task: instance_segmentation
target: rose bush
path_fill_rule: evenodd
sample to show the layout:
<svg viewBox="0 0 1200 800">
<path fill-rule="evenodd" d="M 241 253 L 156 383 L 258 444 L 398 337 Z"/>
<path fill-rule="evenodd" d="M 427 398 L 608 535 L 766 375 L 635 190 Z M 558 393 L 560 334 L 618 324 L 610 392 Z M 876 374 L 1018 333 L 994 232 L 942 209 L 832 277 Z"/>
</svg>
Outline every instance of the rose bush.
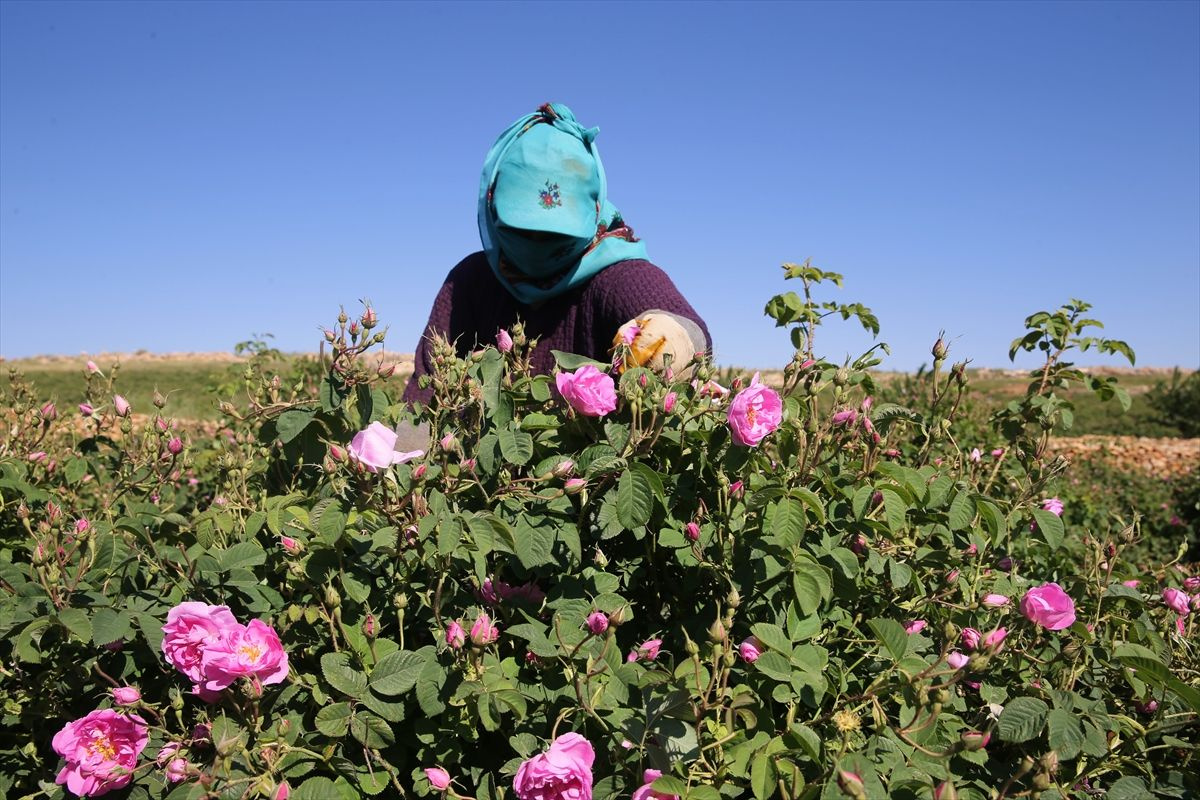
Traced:
<svg viewBox="0 0 1200 800">
<path fill-rule="evenodd" d="M 135 798 L 539 797 L 870 797 L 1185 796 L 1196 791 L 1199 687 L 1195 613 L 1181 614 L 1178 593 L 1194 596 L 1177 564 L 1130 562 L 1137 526 L 1097 531 L 1071 526 L 1071 500 L 1054 489 L 1067 466 L 1045 454 L 1048 437 L 1066 409 L 1055 390 L 1071 382 L 1117 397 L 1113 384 L 1076 371 L 1063 357 L 1082 344 L 1078 304 L 1034 317 L 1016 347 L 1047 342 L 1047 363 L 1031 376 L 1031 389 L 968 443 L 957 439 L 956 413 L 970 401 L 965 368 L 944 369 L 944 342 L 908 406 L 882 400 L 872 372 L 882 347 L 839 366 L 813 352 L 815 327 L 834 314 L 879 331 L 868 308 L 813 300 L 812 291 L 841 277 L 803 264 L 785 268 L 803 290 L 773 297 L 766 309 L 798 351 L 772 391 L 736 375 L 720 386 L 709 362 L 677 365 L 686 380 L 634 366 L 614 380 L 590 361 L 558 352 L 559 377 L 529 374 L 530 340 L 514 325 L 505 346 L 472 352 L 436 342 L 431 404 L 411 410 L 395 403 L 371 349 L 383 341 L 375 313 L 338 319 L 323 366 L 281 377 L 266 359 L 252 358 L 221 403 L 227 422 L 215 437 L 195 437 L 169 417 L 168 403 L 118 414 L 116 369 L 86 368 L 80 397 L 58 398 L 53 412 L 18 375 L 6 390 L 0 456 L 0 656 L 3 660 L 0 791 L 30 799 L 118 789 Z M 398 459 L 382 433 L 398 423 L 427 423 L 430 441 L 423 455 Z M 1087 347 L 1122 353 L 1115 340 L 1088 340 Z M 66 725 L 71 743 L 47 734 Z"/>
</svg>

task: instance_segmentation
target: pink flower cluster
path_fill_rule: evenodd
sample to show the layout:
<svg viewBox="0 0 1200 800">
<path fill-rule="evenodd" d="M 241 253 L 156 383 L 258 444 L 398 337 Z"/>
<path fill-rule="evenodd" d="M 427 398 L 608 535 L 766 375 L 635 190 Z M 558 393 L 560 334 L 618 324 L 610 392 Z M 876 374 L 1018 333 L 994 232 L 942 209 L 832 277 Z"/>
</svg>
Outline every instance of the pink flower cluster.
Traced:
<svg viewBox="0 0 1200 800">
<path fill-rule="evenodd" d="M 68 723 L 53 737 L 52 744 L 54 750 L 65 759 L 66 764 L 56 777 L 56 784 L 66 784 L 68 790 L 78 796 L 97 797 L 130 784 L 139 754 L 144 750 L 149 740 L 147 723 L 135 714 L 123 714 L 111 709 L 95 710 L 82 718 Z"/>
<path fill-rule="evenodd" d="M 222 691 L 241 678 L 248 678 L 260 685 L 270 685 L 282 682 L 288 673 L 288 657 L 275 630 L 257 619 L 244 626 L 236 620 L 228 607 L 190 601 L 181 603 L 168 613 L 167 624 L 163 626 L 164 638 L 161 647 L 168 661 L 193 682 L 193 691 L 207 702 L 215 701 Z"/>
</svg>

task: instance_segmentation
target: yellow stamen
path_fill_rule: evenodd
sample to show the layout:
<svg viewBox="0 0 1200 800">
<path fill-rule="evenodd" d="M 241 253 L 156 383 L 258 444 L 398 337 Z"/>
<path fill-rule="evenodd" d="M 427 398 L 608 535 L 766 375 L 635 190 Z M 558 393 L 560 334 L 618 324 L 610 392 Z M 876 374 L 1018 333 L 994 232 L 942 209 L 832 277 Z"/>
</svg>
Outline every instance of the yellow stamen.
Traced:
<svg viewBox="0 0 1200 800">
<path fill-rule="evenodd" d="M 263 651 L 260 646 L 253 644 L 243 644 L 238 648 L 238 652 L 251 662 L 256 662 L 261 658 Z"/>
</svg>

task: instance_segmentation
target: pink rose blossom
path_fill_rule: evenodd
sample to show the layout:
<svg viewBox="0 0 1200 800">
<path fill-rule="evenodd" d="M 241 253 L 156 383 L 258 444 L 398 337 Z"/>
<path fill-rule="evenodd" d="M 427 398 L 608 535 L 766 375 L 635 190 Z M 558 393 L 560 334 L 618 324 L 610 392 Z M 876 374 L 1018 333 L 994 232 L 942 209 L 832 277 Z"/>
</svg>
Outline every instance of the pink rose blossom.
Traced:
<svg viewBox="0 0 1200 800">
<path fill-rule="evenodd" d="M 1169 607 L 1181 616 L 1189 613 L 1189 599 L 1187 594 L 1180 590 L 1175 588 L 1165 588 L 1162 593 L 1162 599 Z"/>
<path fill-rule="evenodd" d="M 157 766 L 161 767 L 165 766 L 172 757 L 177 753 L 181 746 L 179 742 L 168 742 L 162 746 L 156 758 L 156 762 Z"/>
<path fill-rule="evenodd" d="M 451 783 L 451 777 L 447 771 L 440 767 L 432 767 L 423 769 L 431 787 L 438 791 L 446 791 Z"/>
<path fill-rule="evenodd" d="M 965 731 L 960 734 L 960 740 L 968 751 L 977 751 L 986 747 L 990 740 L 990 733 L 977 731 Z"/>
<path fill-rule="evenodd" d="M 735 443 L 742 446 L 755 447 L 766 436 L 778 428 L 782 419 L 782 402 L 777 392 L 759 382 L 759 373 L 755 373 L 749 386 L 737 394 L 730 404 L 727 420 Z"/>
<path fill-rule="evenodd" d="M 972 651 L 976 650 L 982 640 L 982 635 L 980 631 L 972 627 L 962 628 L 960 636 L 962 644 L 967 650 Z"/>
<path fill-rule="evenodd" d="M 729 496 L 733 498 L 739 498 L 743 496 L 744 492 L 744 486 L 743 481 L 739 480 L 730 485 L 728 491 Z"/>
<path fill-rule="evenodd" d="M 179 437 L 173 437 L 168 441 L 167 448 L 168 452 L 173 455 L 177 455 L 181 453 L 183 449 L 183 443 Z"/>
<path fill-rule="evenodd" d="M 124 686 L 122 687 L 114 687 L 111 692 L 114 702 L 119 705 L 128 706 L 137 704 L 141 699 L 141 695 L 140 690 L 136 687 Z"/>
<path fill-rule="evenodd" d="M 991 450 L 991 455 L 996 458 L 1000 458 L 1005 452 L 1005 448 L 999 448 Z"/>
<path fill-rule="evenodd" d="M 639 661 L 637 660 L 653 661 L 658 657 L 663 640 L 655 638 L 647 640 L 637 647 L 634 651 L 630 652 L 627 658 L 628 662 Z"/>
<path fill-rule="evenodd" d="M 1038 625 L 1049 630 L 1060 630 L 1070 627 L 1076 620 L 1074 603 L 1058 584 L 1052 582 L 1028 590 L 1021 601 L 1020 608 L 1026 618 Z"/>
<path fill-rule="evenodd" d="M 1135 709 L 1140 713 L 1149 715 L 1154 713 L 1158 707 L 1158 702 L 1152 699 L 1146 702 L 1140 702 L 1135 704 Z"/>
<path fill-rule="evenodd" d="M 74 526 L 75 533 L 78 535 L 87 532 L 91 527 L 90 521 L 85 517 L 80 517 L 75 521 Z"/>
<path fill-rule="evenodd" d="M 149 741 L 148 730 L 145 720 L 134 714 L 121 714 L 111 709 L 95 710 L 82 718 L 68 723 L 52 738 L 53 750 L 65 759 L 66 764 L 56 777 L 56 784 L 66 784 L 68 790 L 78 796 L 96 797 L 124 787 L 131 782 L 138 757 Z"/>
<path fill-rule="evenodd" d="M 439 441 L 439 446 L 444 450 L 449 451 L 453 449 L 456 443 L 456 438 L 452 432 L 447 432 Z"/>
<path fill-rule="evenodd" d="M 666 394 L 663 399 L 662 408 L 665 413 L 670 414 L 675 406 L 677 401 L 677 393 L 673 391 Z"/>
<path fill-rule="evenodd" d="M 289 800 L 291 791 L 290 786 L 286 780 L 279 784 L 273 797 L 272 800 Z"/>
<path fill-rule="evenodd" d="M 589 741 L 577 733 L 569 732 L 556 738 L 545 753 L 539 754 L 521 764 L 514 779 L 514 791 L 519 800 L 592 800 L 594 749 Z"/>
<path fill-rule="evenodd" d="M 368 472 L 375 472 L 385 469 L 391 465 L 405 463 L 424 454 L 423 450 L 407 452 L 397 452 L 395 448 L 397 435 L 395 431 L 377 421 L 371 423 L 367 428 L 357 433 L 348 447 L 349 455 L 351 459 L 363 465 Z"/>
<path fill-rule="evenodd" d="M 481 613 L 473 625 L 470 632 L 470 637 L 473 644 L 478 647 L 482 647 L 494 642 L 498 639 L 499 633 L 498 628 L 487 613 Z"/>
<path fill-rule="evenodd" d="M 207 648 L 218 643 L 226 631 L 241 627 L 227 606 L 213 606 L 199 602 L 188 601 L 179 604 L 168 612 L 167 623 L 163 627 L 164 636 L 161 647 L 167 660 L 195 684 L 200 684 L 204 679 L 203 659 Z"/>
<path fill-rule="evenodd" d="M 1057 497 L 1042 500 L 1041 508 L 1054 514 L 1061 517 L 1064 510 L 1064 503 Z"/>
<path fill-rule="evenodd" d="M 599 635 L 605 632 L 609 626 L 609 618 L 604 612 L 596 611 L 589 615 L 586 620 L 586 624 L 589 631 L 594 635 Z"/>
<path fill-rule="evenodd" d="M 496 335 L 496 345 L 498 350 L 503 353 L 507 353 L 511 351 L 513 347 L 513 340 L 509 332 L 505 328 L 500 328 Z"/>
<path fill-rule="evenodd" d="M 446 629 L 446 641 L 448 646 L 452 649 L 457 650 L 464 646 L 466 638 L 466 631 L 456 619 L 447 624 Z"/>
<path fill-rule="evenodd" d="M 1183 583 L 1184 588 L 1189 592 L 1194 592 L 1200 589 L 1200 577 L 1193 576 L 1185 579 Z"/>
<path fill-rule="evenodd" d="M 757 637 L 751 636 L 740 643 L 738 650 L 742 659 L 748 663 L 753 663 L 758 660 L 763 650 L 765 649 L 763 644 Z"/>
<path fill-rule="evenodd" d="M 984 596 L 982 600 L 983 605 L 992 608 L 1000 608 L 1009 605 L 1011 601 L 1007 596 L 994 593 L 989 593 Z"/>
<path fill-rule="evenodd" d="M 299 543 L 295 538 L 287 536 L 282 536 L 280 541 L 282 546 L 288 553 L 293 554 L 299 553 L 301 548 Z"/>
<path fill-rule="evenodd" d="M 982 453 L 979 448 L 973 448 L 970 453 L 969 460 L 973 463 L 980 463 L 982 458 Z"/>
<path fill-rule="evenodd" d="M 952 569 L 946 576 L 946 583 L 951 584 L 955 583 L 958 579 L 960 575 L 960 571 L 957 569 Z"/>
<path fill-rule="evenodd" d="M 905 627 L 906 633 L 910 635 L 918 633 L 927 627 L 927 622 L 923 618 L 909 622 Z"/>
<path fill-rule="evenodd" d="M 1006 628 L 1000 627 L 989 633 L 983 641 L 983 645 L 986 650 L 993 651 L 998 651 L 1001 647 L 1007 635 Z"/>
<path fill-rule="evenodd" d="M 560 372 L 555 377 L 557 387 L 564 400 L 578 413 L 584 416 L 602 417 L 616 409 L 617 399 L 613 378 L 589 364 L 581 367 L 572 373 Z"/>
<path fill-rule="evenodd" d="M 275 630 L 259 620 L 252 620 L 246 625 L 225 629 L 218 641 L 205 648 L 202 660 L 204 681 L 198 683 L 205 692 L 220 692 L 242 677 L 251 677 L 265 686 L 283 682 L 289 671 L 288 657 Z"/>
<path fill-rule="evenodd" d="M 1123 581 L 1122 585 L 1126 587 L 1136 589 L 1141 581 L 1135 579 Z"/>
<path fill-rule="evenodd" d="M 971 543 L 963 550 L 963 554 L 967 556 L 972 556 L 977 555 L 978 551 L 977 544 Z"/>
<path fill-rule="evenodd" d="M 662 775 L 661 771 L 653 769 L 645 769 L 643 775 L 643 785 L 634 791 L 630 800 L 680 800 L 678 795 L 669 794 L 652 790 L 652 784 Z"/>
<path fill-rule="evenodd" d="M 94 361 L 88 360 L 85 365 L 87 372 L 91 374 L 99 373 L 100 369 Z"/>
<path fill-rule="evenodd" d="M 567 480 L 564 484 L 564 490 L 567 494 L 572 495 L 577 494 L 583 490 L 586 486 L 587 482 L 584 478 L 575 477 Z"/>
<path fill-rule="evenodd" d="M 840 426 L 849 426 L 853 425 L 857 418 L 857 411 L 853 409 L 845 409 L 836 413 L 831 417 L 832 424 Z"/>
<path fill-rule="evenodd" d="M 169 783 L 176 783 L 182 781 L 187 777 L 188 763 L 186 759 L 182 758 L 174 758 L 168 764 L 166 768 L 166 776 Z"/>
<path fill-rule="evenodd" d="M 694 542 L 698 541 L 700 534 L 700 529 L 696 522 L 688 522 L 685 526 L 685 536 L 689 541 Z"/>
<path fill-rule="evenodd" d="M 85 417 L 91 417 L 94 413 L 94 407 L 90 403 L 84 402 L 80 403 L 78 407 L 81 414 Z"/>
<path fill-rule="evenodd" d="M 122 395 L 118 394 L 113 396 L 113 402 L 114 408 L 118 416 L 123 417 L 127 417 L 131 411 L 131 405 Z"/>
<path fill-rule="evenodd" d="M 957 651 L 952 651 L 947 656 L 947 661 L 952 668 L 957 669 L 961 669 L 966 666 L 969 660 L 969 657 Z"/>
</svg>

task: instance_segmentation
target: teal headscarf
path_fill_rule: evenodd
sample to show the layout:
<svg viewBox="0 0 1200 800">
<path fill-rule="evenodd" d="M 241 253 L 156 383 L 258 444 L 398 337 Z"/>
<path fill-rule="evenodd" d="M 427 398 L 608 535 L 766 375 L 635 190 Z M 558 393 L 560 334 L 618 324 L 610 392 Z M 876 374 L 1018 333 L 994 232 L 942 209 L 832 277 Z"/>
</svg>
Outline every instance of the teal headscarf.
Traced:
<svg viewBox="0 0 1200 800">
<path fill-rule="evenodd" d="M 599 128 L 586 129 L 579 125 L 570 109 L 563 104 L 548 104 L 514 122 L 498 139 L 489 152 L 482 172 L 478 207 L 478 223 L 484 251 L 499 282 L 523 304 L 536 304 L 583 284 L 606 267 L 621 260 L 646 258 L 645 248 L 622 219 L 618 210 L 608 202 L 604 169 L 594 140 Z"/>
</svg>

